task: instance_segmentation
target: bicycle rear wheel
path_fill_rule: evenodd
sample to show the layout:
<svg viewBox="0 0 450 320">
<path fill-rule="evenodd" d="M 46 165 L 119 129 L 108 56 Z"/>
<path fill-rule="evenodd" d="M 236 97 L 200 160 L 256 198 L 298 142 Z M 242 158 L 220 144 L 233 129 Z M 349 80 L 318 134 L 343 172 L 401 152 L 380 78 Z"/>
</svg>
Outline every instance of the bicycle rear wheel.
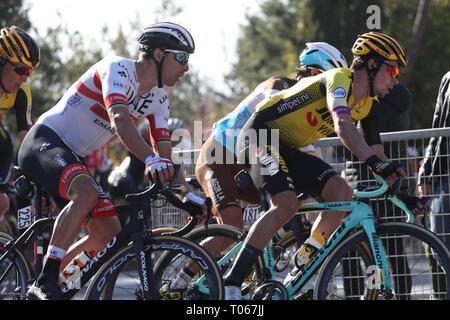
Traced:
<svg viewBox="0 0 450 320">
<path fill-rule="evenodd" d="M 16 248 L 0 265 L 0 300 L 8 300 L 12 299 L 17 300 L 24 300 L 26 296 L 28 282 L 31 277 L 31 272 L 29 268 L 24 255 Z M 0 257 L 7 252 L 4 246 L 11 240 L 10 237 L 6 237 L 0 236 Z"/>
<path fill-rule="evenodd" d="M 449 299 L 450 259 L 450 253 L 446 246 L 435 234 L 417 225 L 399 222 L 380 224 L 377 228 L 377 233 L 381 237 L 389 266 L 390 278 L 393 288 L 392 297 L 380 295 L 376 289 L 377 274 L 375 265 L 373 257 L 367 257 L 367 251 L 361 249 L 369 246 L 369 241 L 364 231 L 360 230 L 345 240 L 332 252 L 323 265 L 319 273 L 314 293 L 314 299 L 382 299 L 387 298 L 401 300 Z"/>
<path fill-rule="evenodd" d="M 136 257 L 134 249 L 131 243 L 112 257 L 97 273 L 87 290 L 85 298 L 91 300 L 137 300 L 142 299 L 141 283 L 138 272 L 138 264 L 140 263 Z M 145 248 L 146 254 L 151 256 L 152 260 L 156 261 L 164 254 L 171 254 L 174 258 L 172 262 L 175 266 L 191 259 L 195 261 L 201 266 L 202 274 L 206 279 L 205 285 L 208 289 L 208 292 L 202 293 L 201 297 L 197 297 L 192 294 L 186 296 L 186 298 L 219 300 L 223 298 L 223 285 L 221 273 L 214 260 L 201 246 L 186 239 L 172 236 L 152 236 L 146 243 Z M 157 292 L 162 286 L 166 279 L 167 273 L 156 265 L 154 267 L 155 291 Z M 154 297 L 154 299 L 160 299 L 159 295 Z M 193 283 L 197 280 L 194 278 Z"/>
</svg>

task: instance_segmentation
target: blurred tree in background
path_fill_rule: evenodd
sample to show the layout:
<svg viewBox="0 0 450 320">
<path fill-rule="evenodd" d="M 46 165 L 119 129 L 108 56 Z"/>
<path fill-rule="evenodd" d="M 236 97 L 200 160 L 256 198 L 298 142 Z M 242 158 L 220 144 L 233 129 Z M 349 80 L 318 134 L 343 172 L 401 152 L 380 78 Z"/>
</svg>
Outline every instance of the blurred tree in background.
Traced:
<svg viewBox="0 0 450 320">
<path fill-rule="evenodd" d="M 195 120 L 203 120 L 207 127 L 226 114 L 263 80 L 275 74 L 293 76 L 298 63 L 298 57 L 306 42 L 325 41 L 339 48 L 351 64 L 351 47 L 358 34 L 370 31 L 379 31 L 387 33 L 402 42 L 411 56 L 411 65 L 401 72 L 400 80 L 406 82 L 413 95 L 414 103 L 410 124 L 412 129 L 425 128 L 430 126 L 440 80 L 450 66 L 449 24 L 450 0 L 369 0 L 354 1 L 338 0 L 260 0 L 260 9 L 256 12 L 247 12 L 237 42 L 236 62 L 225 80 L 232 93 L 227 95 L 216 91 L 194 71 L 189 71 L 176 86 L 174 90 L 168 89 L 171 102 L 171 115 L 183 119 L 188 126 Z M 101 31 L 103 43 L 93 42 L 89 35 L 70 31 L 64 23 L 64 16 L 55 21 L 55 27 L 49 28 L 45 34 L 38 34 L 28 16 L 29 8 L 24 0 L 1 0 L 0 5 L 0 26 L 18 25 L 35 37 L 41 46 L 42 60 L 40 67 L 30 76 L 33 100 L 33 120 L 57 102 L 63 93 L 84 71 L 107 54 L 114 54 L 133 59 L 138 55 L 137 38 L 143 25 L 139 19 L 130 24 L 132 32 L 125 33 L 120 24 L 115 31 L 104 27 Z M 161 7 L 155 8 L 156 20 L 163 20 L 167 16 L 175 16 L 184 10 L 175 0 L 162 2 Z M 370 6 L 380 8 L 380 28 L 370 29 L 368 22 L 371 18 Z M 13 116 L 6 114 L 6 121 L 11 128 L 15 126 Z"/>
<path fill-rule="evenodd" d="M 450 14 L 450 0 L 400 0 L 396 1 L 380 0 L 364 0 L 351 2 L 344 0 L 266 0 L 261 2 L 261 12 L 247 15 L 246 25 L 242 26 L 237 48 L 238 59 L 227 78 L 236 95 L 246 95 L 259 83 L 274 74 L 291 75 L 298 64 L 298 57 L 306 42 L 325 41 L 337 47 L 346 57 L 350 65 L 352 60 L 351 47 L 359 34 L 371 31 L 379 31 L 391 35 L 403 44 L 409 54 L 410 44 L 413 43 L 414 61 L 410 68 L 401 71 L 400 80 L 405 81 L 413 96 L 413 109 L 410 115 L 411 129 L 430 127 L 439 85 L 441 78 L 450 68 L 450 45 L 448 39 L 450 32 L 450 25 L 448 21 Z M 380 8 L 380 29 L 369 29 L 368 24 L 371 14 L 367 8 L 374 5 Z M 420 13 L 424 13 L 421 18 Z"/>
<path fill-rule="evenodd" d="M 29 21 L 28 14 L 29 7 L 25 5 L 23 0 L 2 0 L 0 3 L 0 24 L 3 28 L 3 26 L 8 26 L 15 25 L 25 30 L 29 29 L 32 23 Z"/>
<path fill-rule="evenodd" d="M 122 25 L 118 25 L 117 30 L 112 30 L 105 26 L 101 32 L 103 36 L 103 44 L 96 43 L 86 35 L 70 31 L 68 27 L 62 23 L 46 30 L 46 34 L 37 34 L 28 17 L 28 8 L 23 0 L 13 1 L 7 0 L 0 3 L 0 17 L 1 27 L 15 24 L 19 25 L 37 40 L 41 49 L 41 63 L 39 67 L 30 77 L 28 81 L 31 87 L 33 103 L 32 116 L 33 122 L 44 112 L 53 106 L 61 97 L 69 86 L 73 83 L 91 66 L 108 54 L 112 54 L 135 60 L 139 53 L 137 40 L 144 25 L 138 19 L 130 24 L 132 32 L 125 34 Z M 188 126 L 192 125 L 194 120 L 206 119 L 206 125 L 210 125 L 222 115 L 222 113 L 208 120 L 208 109 L 216 109 L 220 110 L 222 105 L 229 105 L 228 98 L 215 90 L 204 81 L 200 79 L 198 74 L 191 70 L 176 84 L 176 90 L 167 89 L 171 102 L 171 116 L 182 118 Z M 182 8 L 170 0 L 163 2 L 160 8 L 155 8 L 156 21 L 164 20 L 166 16 L 173 16 L 182 12 Z M 15 124 L 14 113 L 6 113 L 5 122 L 15 132 Z M 64 17 L 60 17 L 56 21 L 64 21 Z"/>
</svg>

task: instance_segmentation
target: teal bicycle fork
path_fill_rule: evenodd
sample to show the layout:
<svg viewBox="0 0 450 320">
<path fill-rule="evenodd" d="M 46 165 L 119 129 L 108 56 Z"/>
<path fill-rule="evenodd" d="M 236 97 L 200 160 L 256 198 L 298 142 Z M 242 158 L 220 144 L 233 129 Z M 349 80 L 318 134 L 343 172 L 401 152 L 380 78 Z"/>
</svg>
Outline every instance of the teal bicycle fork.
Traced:
<svg viewBox="0 0 450 320">
<path fill-rule="evenodd" d="M 315 212 L 338 211 L 350 211 L 351 213 L 341 224 L 339 227 L 327 241 L 324 246 L 311 256 L 310 260 L 306 265 L 302 265 L 294 278 L 286 284 L 286 288 L 291 298 L 302 288 L 318 269 L 331 252 L 344 238 L 351 230 L 362 227 L 367 235 L 370 243 L 371 249 L 374 259 L 374 271 L 376 271 L 375 283 L 367 284 L 370 286 L 376 285 L 376 289 L 386 294 L 391 294 L 392 290 L 392 286 L 390 280 L 389 270 L 385 253 L 382 242 L 376 231 L 374 218 L 370 206 L 365 203 L 357 201 L 352 201 L 348 202 L 340 202 L 306 205 L 300 207 L 298 214 L 303 214 Z"/>
</svg>

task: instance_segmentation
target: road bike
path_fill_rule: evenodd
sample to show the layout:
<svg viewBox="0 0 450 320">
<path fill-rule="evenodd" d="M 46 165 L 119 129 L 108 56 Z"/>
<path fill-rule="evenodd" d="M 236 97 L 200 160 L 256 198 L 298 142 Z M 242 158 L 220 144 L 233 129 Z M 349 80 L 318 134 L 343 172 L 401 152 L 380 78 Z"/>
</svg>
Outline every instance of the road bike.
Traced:
<svg viewBox="0 0 450 320">
<path fill-rule="evenodd" d="M 277 276 L 277 260 L 281 256 L 275 251 L 276 245 L 273 240 L 265 247 L 262 254 L 255 262 L 242 287 L 243 299 L 303 299 L 308 298 L 325 299 L 450 299 L 449 287 L 450 253 L 446 246 L 435 234 L 419 225 L 414 223 L 414 217 L 405 204 L 390 190 L 389 199 L 406 213 L 407 222 L 398 222 L 378 223 L 367 200 L 381 196 L 388 191 L 388 186 L 381 177 L 377 176 L 377 181 L 382 185 L 378 188 L 366 191 L 356 191 L 354 201 L 307 204 L 302 205 L 298 210 L 298 215 L 327 211 L 348 211 L 347 217 L 328 240 L 323 247 L 314 254 L 306 265 L 301 266 L 298 272 L 283 284 Z M 228 249 L 217 259 L 224 275 L 243 243 L 246 234 L 239 230 L 229 226 L 218 225 L 193 231 L 185 237 L 198 241 L 210 236 L 219 236 L 232 240 L 236 244 Z"/>
<path fill-rule="evenodd" d="M 159 289 L 164 283 L 164 274 L 154 272 L 155 261 L 166 252 L 174 253 L 178 257 L 182 257 L 186 260 L 194 260 L 201 268 L 201 275 L 207 279 L 201 286 L 208 288 L 207 293 L 203 293 L 200 298 L 205 299 L 220 300 L 223 296 L 222 275 L 214 260 L 204 248 L 182 236 L 194 228 L 198 221 L 193 217 L 184 228 L 175 234 L 163 235 L 152 232 L 151 213 L 153 203 L 162 197 L 179 209 L 186 211 L 194 217 L 201 213 L 201 208 L 191 203 L 182 201 L 175 195 L 181 188 L 171 183 L 164 187 L 156 183 L 140 193 L 130 194 L 125 197 L 129 203 L 116 206 L 116 210 L 121 218 L 126 221 L 121 230 L 85 267 L 77 270 L 69 279 L 69 286 L 60 285 L 65 299 L 73 298 L 87 284 L 87 289 L 83 295 L 84 299 L 94 300 L 101 299 L 160 299 Z M 42 269 L 42 261 L 44 252 L 43 229 L 54 224 L 55 217 L 42 215 L 41 200 L 42 188 L 23 175 L 13 185 L 5 184 L 0 185 L 2 192 L 12 193 L 31 198 L 34 206 L 31 225 L 17 238 L 12 240 L 0 237 L 0 286 L 1 290 L 0 299 L 25 299 L 28 286 L 33 282 Z M 30 242 L 34 242 L 34 268 L 30 269 L 27 259 L 22 251 Z M 195 294 L 197 288 L 194 284 L 186 298 L 199 299 Z"/>
</svg>

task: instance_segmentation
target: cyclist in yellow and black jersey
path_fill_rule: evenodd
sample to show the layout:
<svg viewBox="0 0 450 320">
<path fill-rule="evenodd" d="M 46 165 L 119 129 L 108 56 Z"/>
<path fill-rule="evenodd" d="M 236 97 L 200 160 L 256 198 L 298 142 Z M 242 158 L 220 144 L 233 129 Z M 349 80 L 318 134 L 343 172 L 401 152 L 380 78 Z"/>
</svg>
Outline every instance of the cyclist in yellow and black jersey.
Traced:
<svg viewBox="0 0 450 320">
<path fill-rule="evenodd" d="M 0 182 L 8 181 L 14 159 L 14 144 L 12 136 L 5 125 L 3 125 L 2 120 L 3 115 L 10 110 L 14 109 L 16 117 L 17 128 L 20 141 L 22 141 L 30 128 L 32 124 L 31 119 L 31 95 L 30 88 L 26 82 L 33 69 L 39 65 L 40 61 L 40 52 L 39 47 L 35 41 L 25 32 L 16 26 L 6 27 L 0 30 Z M 9 207 L 9 198 L 4 194 L 0 192 L 0 220 L 3 220 L 3 216 Z M 4 229 L 1 221 L 0 223 L 0 229 Z"/>
<path fill-rule="evenodd" d="M 272 96 L 269 100 L 264 101 L 257 107 L 258 121 L 261 121 L 271 129 L 279 129 L 280 141 L 292 148 L 304 147 L 334 132 L 333 118 L 330 111 L 346 110 L 347 106 L 352 106 L 349 110 L 352 121 L 355 122 L 366 118 L 372 110 L 373 101 L 378 102 L 377 97 L 364 97 L 356 102 L 352 93 L 353 75 L 351 70 L 343 68 L 329 70 L 316 76 L 304 79 L 292 87 Z"/>
<path fill-rule="evenodd" d="M 24 82 L 16 93 L 3 93 L 0 97 L 0 182 L 8 181 L 13 162 L 14 156 L 14 141 L 13 137 L 6 126 L 2 122 L 4 113 L 11 109 L 14 109 L 16 117 L 17 129 L 20 141 L 22 141 L 32 124 L 30 115 L 31 109 L 31 94 L 29 86 Z"/>
<path fill-rule="evenodd" d="M 328 71 L 316 76 L 304 79 L 290 88 L 282 91 L 257 105 L 256 111 L 243 127 L 237 139 L 237 159 L 246 169 L 257 189 L 270 200 L 270 208 L 252 227 L 230 271 L 225 277 L 225 299 L 240 299 L 241 295 L 240 287 L 250 265 L 277 231 L 296 213 L 299 205 L 297 194 L 301 192 L 319 197 L 327 202 L 342 201 L 350 201 L 353 196 L 353 190 L 341 176 L 327 163 L 316 157 L 298 150 L 298 147 L 306 146 L 331 133 L 335 132 L 346 147 L 360 159 L 366 162 L 370 169 L 380 175 L 391 185 L 400 175 L 405 177 L 405 172 L 398 164 L 389 162 L 384 154 L 381 143 L 369 146 L 354 122 L 368 117 L 375 106 L 376 96 L 383 97 L 398 83 L 399 66 L 406 66 L 406 55 L 401 45 L 394 39 L 382 33 L 370 32 L 359 36 L 353 46 L 354 59 L 350 69 L 341 68 Z M 340 224 L 344 214 L 337 212 L 324 212 L 315 220 L 310 236 L 298 251 L 295 260 L 298 266 L 307 263 L 311 254 L 323 245 Z M 417 204 L 416 215 L 422 211 L 423 206 L 414 199 Z"/>
<path fill-rule="evenodd" d="M 3 114 L 10 110 L 14 110 L 16 118 L 17 128 L 18 134 L 21 142 L 32 125 L 31 116 L 31 106 L 32 100 L 30 86 L 26 83 L 22 83 L 19 89 L 16 93 L 4 93 L 0 98 L 0 122 L 3 118 Z"/>
</svg>

